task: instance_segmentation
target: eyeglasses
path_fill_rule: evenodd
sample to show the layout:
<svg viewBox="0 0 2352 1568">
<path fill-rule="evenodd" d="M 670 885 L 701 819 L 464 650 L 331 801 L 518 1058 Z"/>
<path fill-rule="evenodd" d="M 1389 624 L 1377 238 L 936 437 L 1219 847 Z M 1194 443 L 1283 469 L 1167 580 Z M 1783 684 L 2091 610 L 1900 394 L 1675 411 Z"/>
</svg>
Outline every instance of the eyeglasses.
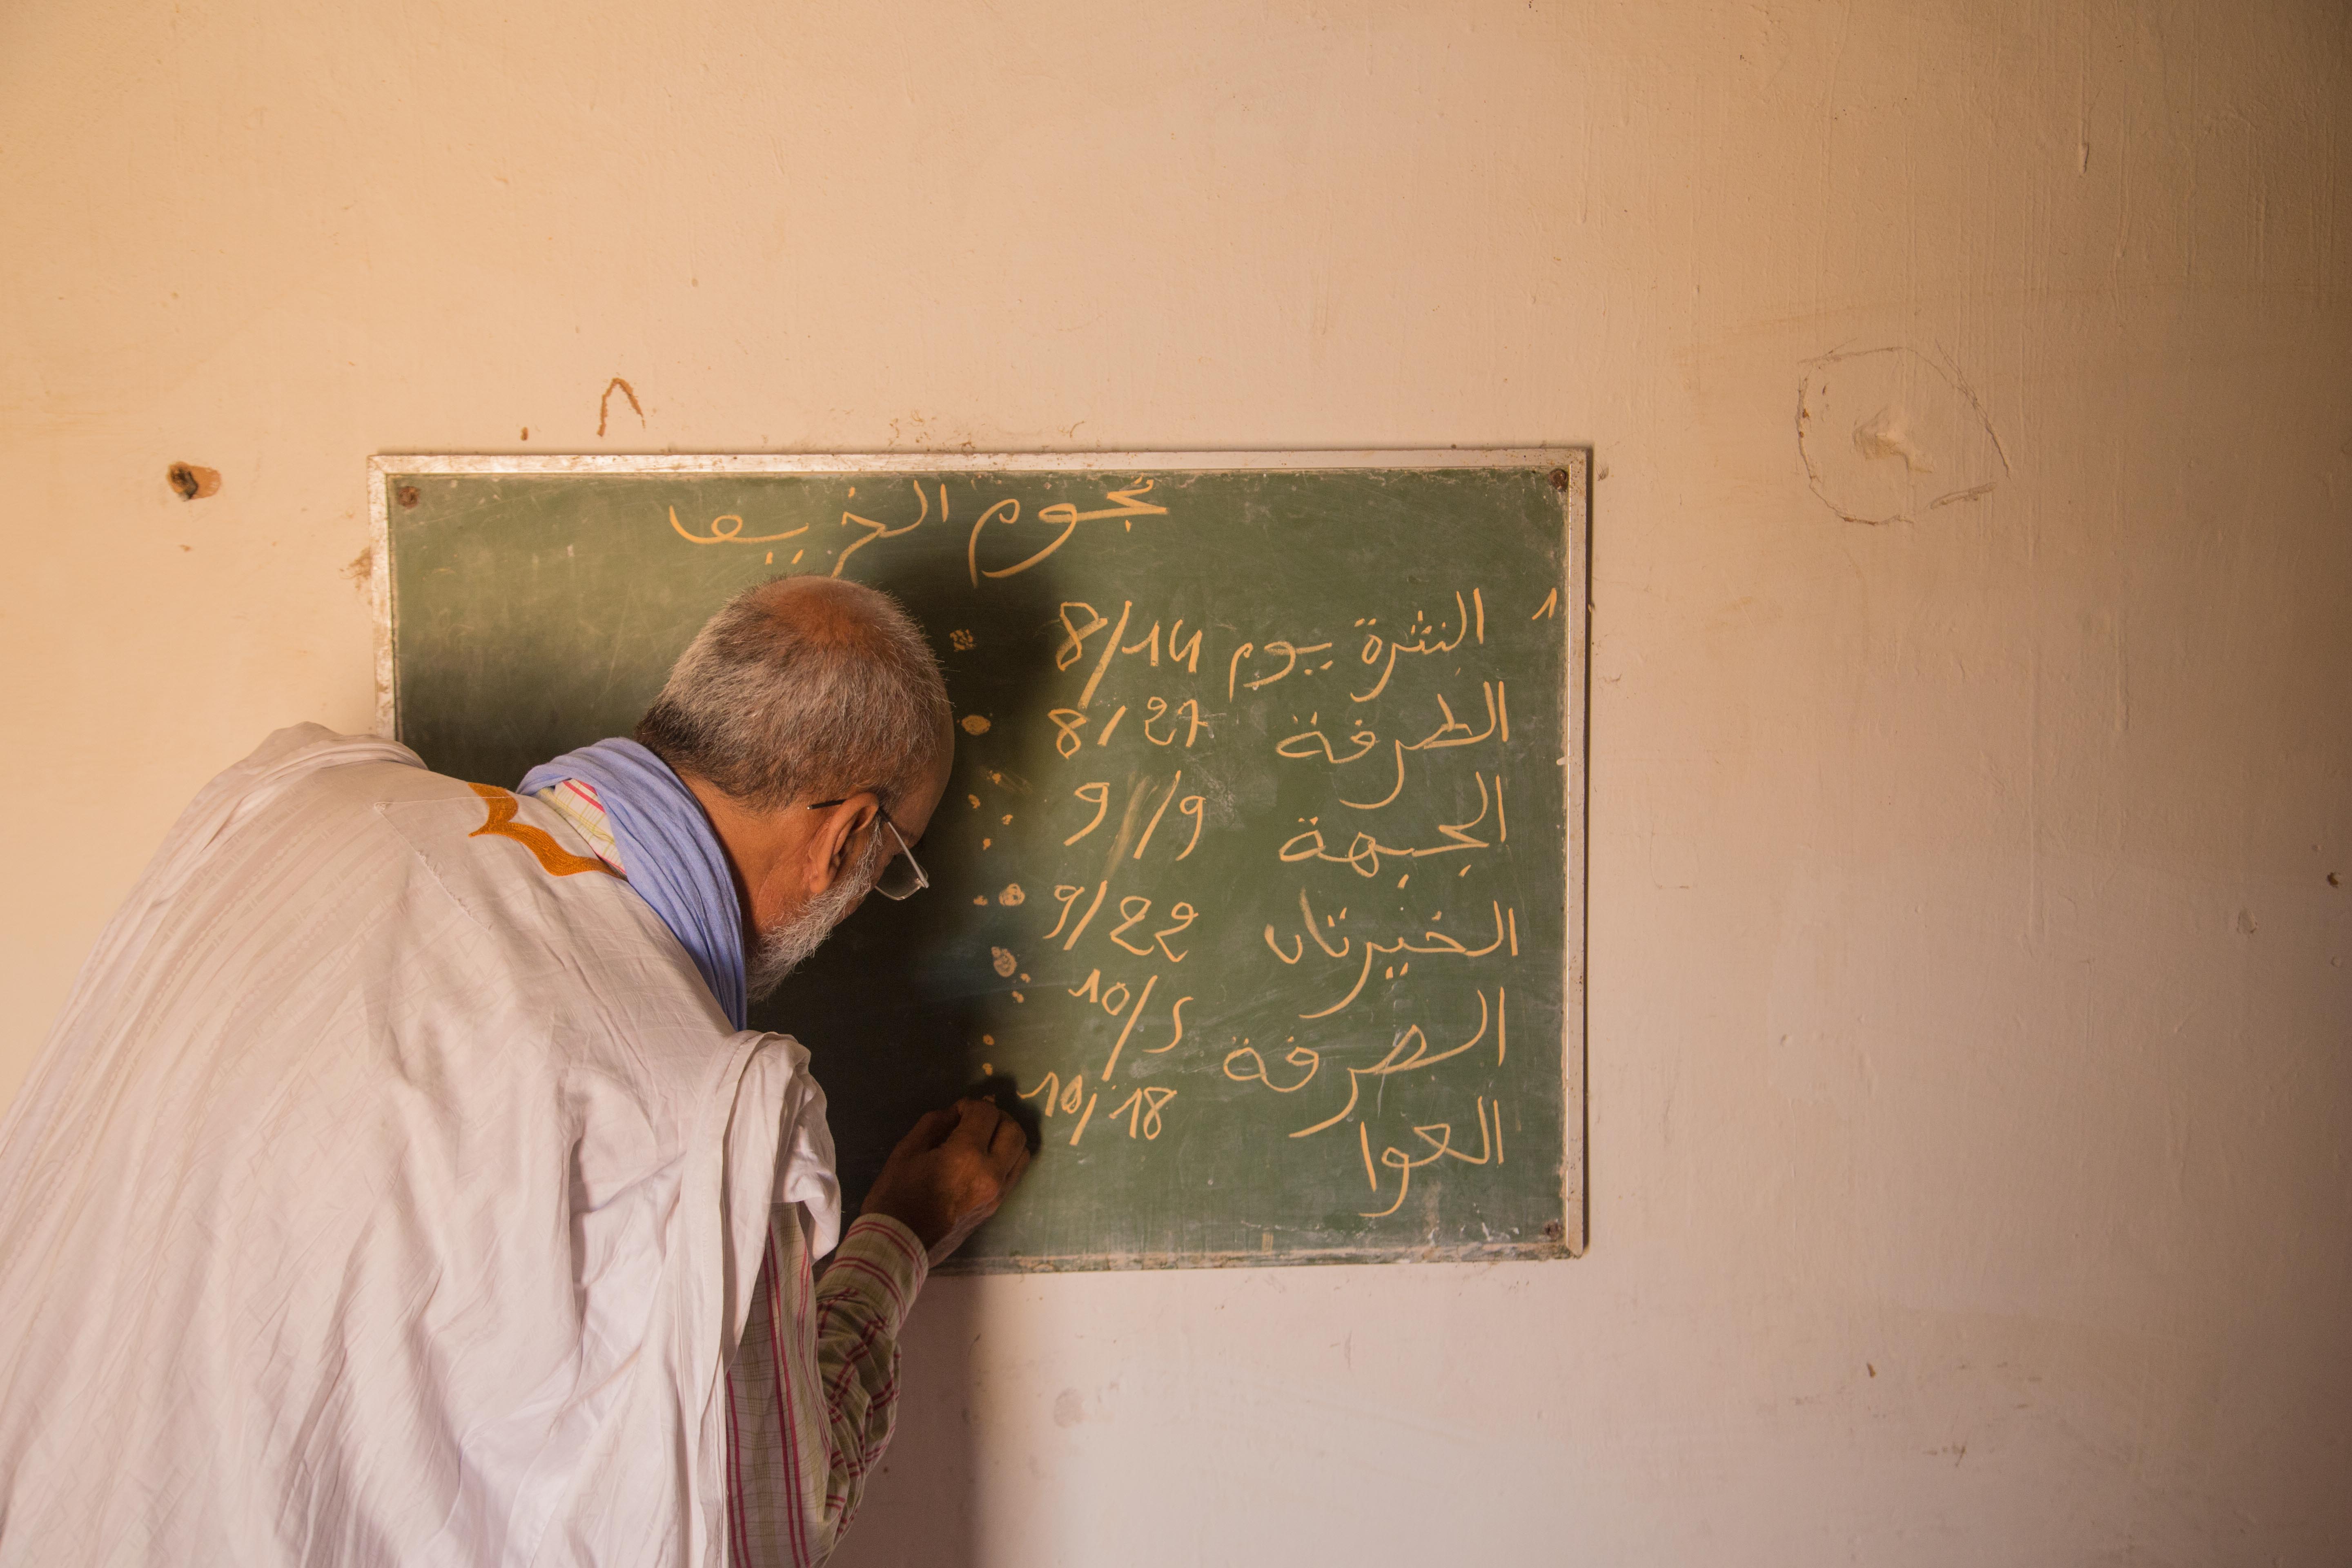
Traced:
<svg viewBox="0 0 2352 1568">
<path fill-rule="evenodd" d="M 929 887 L 929 880 L 898 828 L 877 801 L 877 816 L 879 829 L 887 829 L 897 848 L 878 875 L 872 889 L 893 900 L 902 900 Z M 824 811 L 846 803 L 846 797 L 810 804 L 808 809 Z"/>
</svg>

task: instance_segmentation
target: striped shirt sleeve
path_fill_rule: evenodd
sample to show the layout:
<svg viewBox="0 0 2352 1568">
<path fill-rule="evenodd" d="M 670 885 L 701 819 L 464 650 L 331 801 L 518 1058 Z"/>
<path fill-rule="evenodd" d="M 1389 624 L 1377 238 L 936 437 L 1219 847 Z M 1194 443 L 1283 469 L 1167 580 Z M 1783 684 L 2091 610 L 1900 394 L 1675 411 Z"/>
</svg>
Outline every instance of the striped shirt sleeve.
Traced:
<svg viewBox="0 0 2352 1568">
<path fill-rule="evenodd" d="M 826 1558 L 856 1513 L 867 1478 L 877 1464 L 892 1432 L 898 1385 L 898 1339 L 905 1318 L 929 1271 L 920 1240 L 897 1220 L 871 1215 L 853 1222 L 820 1280 L 815 1276 L 797 1205 L 772 1210 L 768 1240 L 740 1346 L 729 1373 L 730 1561 L 739 1568 L 814 1568 Z"/>
</svg>

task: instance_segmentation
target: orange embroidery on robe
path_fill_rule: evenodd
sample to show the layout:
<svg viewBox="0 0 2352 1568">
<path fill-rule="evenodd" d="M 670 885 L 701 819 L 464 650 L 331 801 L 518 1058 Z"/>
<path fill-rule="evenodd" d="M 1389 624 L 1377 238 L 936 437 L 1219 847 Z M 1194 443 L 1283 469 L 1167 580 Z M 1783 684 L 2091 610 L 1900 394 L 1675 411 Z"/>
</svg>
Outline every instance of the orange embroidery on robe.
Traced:
<svg viewBox="0 0 2352 1568">
<path fill-rule="evenodd" d="M 541 869 L 551 877 L 565 877 L 590 871 L 618 875 L 598 858 L 575 855 L 564 850 L 544 829 L 516 822 L 519 806 L 515 796 L 503 789 L 473 783 L 467 786 L 488 804 L 488 819 L 468 837 L 493 836 L 509 838 L 524 846 L 535 857 Z"/>
</svg>

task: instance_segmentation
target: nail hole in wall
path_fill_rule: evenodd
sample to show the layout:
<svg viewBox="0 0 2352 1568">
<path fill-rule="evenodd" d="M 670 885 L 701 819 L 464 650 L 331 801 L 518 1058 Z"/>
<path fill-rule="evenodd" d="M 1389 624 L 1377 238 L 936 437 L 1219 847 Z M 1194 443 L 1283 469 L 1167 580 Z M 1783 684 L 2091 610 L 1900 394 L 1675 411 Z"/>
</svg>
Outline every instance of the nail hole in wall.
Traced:
<svg viewBox="0 0 2352 1568">
<path fill-rule="evenodd" d="M 167 468 L 167 480 L 173 489 L 185 501 L 213 496 L 221 487 L 221 475 L 216 469 L 176 461 Z"/>
</svg>

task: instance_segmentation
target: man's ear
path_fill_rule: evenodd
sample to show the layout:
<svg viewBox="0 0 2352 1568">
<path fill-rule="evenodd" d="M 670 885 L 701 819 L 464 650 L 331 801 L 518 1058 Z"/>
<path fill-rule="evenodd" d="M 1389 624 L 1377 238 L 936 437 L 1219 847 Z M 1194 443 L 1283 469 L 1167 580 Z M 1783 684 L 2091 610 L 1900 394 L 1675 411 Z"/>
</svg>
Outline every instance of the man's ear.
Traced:
<svg viewBox="0 0 2352 1568">
<path fill-rule="evenodd" d="M 878 799 L 868 791 L 849 797 L 827 812 L 811 840 L 805 860 L 808 896 L 813 899 L 829 891 L 847 872 L 859 835 L 878 815 Z"/>
</svg>

